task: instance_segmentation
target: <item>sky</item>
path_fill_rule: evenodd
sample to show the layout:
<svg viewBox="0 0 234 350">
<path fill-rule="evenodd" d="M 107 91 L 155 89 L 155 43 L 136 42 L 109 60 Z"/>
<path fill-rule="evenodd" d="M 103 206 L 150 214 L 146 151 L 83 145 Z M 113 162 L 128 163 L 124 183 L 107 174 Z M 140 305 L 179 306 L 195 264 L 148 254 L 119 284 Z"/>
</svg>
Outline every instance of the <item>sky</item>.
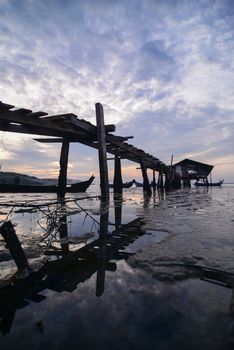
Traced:
<svg viewBox="0 0 234 350">
<path fill-rule="evenodd" d="M 224 178 L 226 182 L 234 180 L 234 0 L 65 0 L 0 0 L 0 101 L 35 111 L 42 110 L 50 114 L 63 113 L 72 113 L 95 124 L 95 103 L 100 102 L 104 105 L 105 123 L 116 125 L 116 135 L 135 136 L 127 142 L 157 157 L 165 163 L 170 163 L 172 153 L 174 162 L 187 158 L 214 165 L 213 179 Z M 34 141 L 32 136 L 12 134 L 0 131 L 0 163 L 3 171 L 17 171 L 41 177 L 56 177 L 59 170 L 60 144 L 40 144 Z M 99 171 L 97 150 L 78 144 L 72 144 L 70 148 L 68 177 L 78 179 L 85 179 L 93 173 L 98 177 Z M 137 164 L 129 161 L 122 161 L 123 181 L 142 178 Z M 113 175 L 113 160 L 108 162 L 110 182 Z"/>
</svg>

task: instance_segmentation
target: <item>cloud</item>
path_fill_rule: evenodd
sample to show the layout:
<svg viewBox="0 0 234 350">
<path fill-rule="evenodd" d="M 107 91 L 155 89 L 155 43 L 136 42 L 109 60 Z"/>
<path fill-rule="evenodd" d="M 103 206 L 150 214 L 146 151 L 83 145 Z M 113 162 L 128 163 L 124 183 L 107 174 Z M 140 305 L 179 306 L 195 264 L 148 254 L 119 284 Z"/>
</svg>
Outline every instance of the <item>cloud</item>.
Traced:
<svg viewBox="0 0 234 350">
<path fill-rule="evenodd" d="M 125 0 L 113 1 L 50 1 L 12 1 L 1 1 L 0 9 L 2 14 L 0 27 L 1 69 L 0 94 L 3 101 L 35 110 L 43 110 L 50 113 L 72 112 L 83 118 L 95 123 L 95 102 L 103 102 L 106 123 L 117 123 L 117 133 L 127 135 L 131 134 L 136 137 L 131 141 L 140 148 L 145 148 L 166 162 L 174 152 L 180 158 L 187 154 L 193 154 L 202 157 L 207 154 L 208 159 L 214 155 L 229 155 L 233 146 L 233 119 L 234 103 L 232 91 L 234 87 L 233 20 L 234 7 L 231 1 L 182 1 L 145 1 L 135 0 L 130 2 Z M 51 158 L 57 159 L 56 151 Z M 88 149 L 84 149 L 84 157 Z M 92 167 L 96 167 L 95 159 Z M 81 163 L 86 158 L 81 157 Z"/>
</svg>

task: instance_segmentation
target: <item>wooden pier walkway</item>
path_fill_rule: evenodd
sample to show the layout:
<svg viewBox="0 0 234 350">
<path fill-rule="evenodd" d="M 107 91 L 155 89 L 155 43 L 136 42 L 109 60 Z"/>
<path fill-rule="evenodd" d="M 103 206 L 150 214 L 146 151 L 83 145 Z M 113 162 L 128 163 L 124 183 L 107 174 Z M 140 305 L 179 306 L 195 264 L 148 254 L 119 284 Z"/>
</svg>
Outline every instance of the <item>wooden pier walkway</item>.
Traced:
<svg viewBox="0 0 234 350">
<path fill-rule="evenodd" d="M 0 102 L 0 130 L 3 131 L 36 135 L 48 136 L 51 138 L 46 138 L 34 139 L 40 142 L 61 142 L 62 146 L 60 158 L 60 169 L 59 182 L 60 194 L 64 195 L 65 191 L 68 156 L 70 142 L 77 142 L 99 150 L 99 160 L 101 191 L 102 196 L 105 200 L 109 198 L 109 188 L 107 158 L 107 152 L 115 156 L 115 165 L 114 188 L 115 192 L 120 193 L 122 190 L 121 159 L 126 159 L 140 164 L 141 169 L 144 182 L 144 191 L 151 193 L 151 188 L 147 174 L 147 168 L 153 170 L 153 179 L 155 183 L 155 172 L 161 172 L 165 164 L 156 157 L 126 142 L 131 136 L 124 137 L 112 134 L 115 130 L 115 125 L 104 125 L 104 119 L 103 106 L 99 103 L 95 104 L 97 125 L 96 126 L 82 119 L 78 119 L 77 115 L 71 113 L 54 115 L 48 115 L 46 112 L 40 111 L 33 112 L 32 110 L 23 108 L 16 108 L 15 106 Z"/>
</svg>

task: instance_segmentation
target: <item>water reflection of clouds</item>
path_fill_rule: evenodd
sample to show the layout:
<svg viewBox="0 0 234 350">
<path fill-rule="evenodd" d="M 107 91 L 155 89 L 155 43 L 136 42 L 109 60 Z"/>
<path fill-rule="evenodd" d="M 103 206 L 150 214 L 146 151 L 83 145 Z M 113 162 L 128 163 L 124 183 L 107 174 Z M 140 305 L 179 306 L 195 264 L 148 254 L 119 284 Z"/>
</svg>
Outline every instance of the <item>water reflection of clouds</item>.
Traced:
<svg viewBox="0 0 234 350">
<path fill-rule="evenodd" d="M 42 341 L 40 330 L 38 332 L 36 324 L 41 320 L 44 329 L 43 342 L 50 348 L 70 346 L 78 346 L 88 348 L 98 348 L 125 349 L 134 348 L 139 349 L 170 348 L 175 342 L 179 348 L 191 348 L 191 344 L 196 344 L 196 348 L 205 348 L 209 345 L 215 349 L 219 348 L 228 349 L 231 340 L 230 319 L 228 312 L 230 296 L 230 290 L 195 279 L 190 279 L 170 285 L 158 281 L 146 272 L 130 267 L 125 261 L 119 261 L 116 273 L 106 272 L 106 288 L 102 298 L 95 298 L 93 294 L 93 287 L 95 283 L 95 275 L 80 284 L 78 288 L 71 293 L 64 292 L 60 293 L 48 290 L 42 292 L 46 299 L 40 303 L 31 303 L 17 314 L 17 322 L 12 332 L 13 339 L 20 337 L 22 347 L 27 343 L 40 345 Z M 2 341 L 3 346 L 8 343 L 6 336 Z M 33 334 L 33 338 L 29 339 L 23 335 Z"/>
</svg>

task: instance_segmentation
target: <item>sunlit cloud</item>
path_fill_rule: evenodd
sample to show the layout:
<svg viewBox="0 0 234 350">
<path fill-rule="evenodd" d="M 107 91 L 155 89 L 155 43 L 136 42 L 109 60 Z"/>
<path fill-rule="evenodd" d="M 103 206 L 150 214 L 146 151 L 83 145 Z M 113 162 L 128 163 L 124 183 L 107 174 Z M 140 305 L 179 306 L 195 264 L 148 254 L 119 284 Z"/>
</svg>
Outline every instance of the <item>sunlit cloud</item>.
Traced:
<svg viewBox="0 0 234 350">
<path fill-rule="evenodd" d="M 218 157 L 230 157 L 234 144 L 234 105 L 233 92 L 234 88 L 233 15 L 233 2 L 228 0 L 222 1 L 201 0 L 193 1 L 141 0 L 91 1 L 17 1 L 1 1 L 0 7 L 2 15 L 0 26 L 1 72 L 0 91 L 1 101 L 34 110 L 43 110 L 51 114 L 67 112 L 71 112 L 95 124 L 95 102 L 103 103 L 106 123 L 113 123 L 117 125 L 116 134 L 134 136 L 132 143 L 166 162 L 170 161 L 171 153 L 178 160 L 188 157 L 207 162 Z M 5 132 L 4 139 L 6 150 L 1 147 L 1 157 L 4 168 L 17 169 L 21 167 L 40 174 L 48 165 L 48 174 L 53 174 L 58 169 L 50 164 L 59 161 L 60 145 L 54 145 L 36 143 L 26 136 L 12 136 Z M 72 176 L 78 174 L 98 173 L 98 156 L 86 148 L 79 152 L 80 145 L 74 147 L 79 151 L 69 156 L 69 172 Z M 130 167 L 122 170 L 131 178 L 139 175 L 130 162 Z"/>
</svg>

